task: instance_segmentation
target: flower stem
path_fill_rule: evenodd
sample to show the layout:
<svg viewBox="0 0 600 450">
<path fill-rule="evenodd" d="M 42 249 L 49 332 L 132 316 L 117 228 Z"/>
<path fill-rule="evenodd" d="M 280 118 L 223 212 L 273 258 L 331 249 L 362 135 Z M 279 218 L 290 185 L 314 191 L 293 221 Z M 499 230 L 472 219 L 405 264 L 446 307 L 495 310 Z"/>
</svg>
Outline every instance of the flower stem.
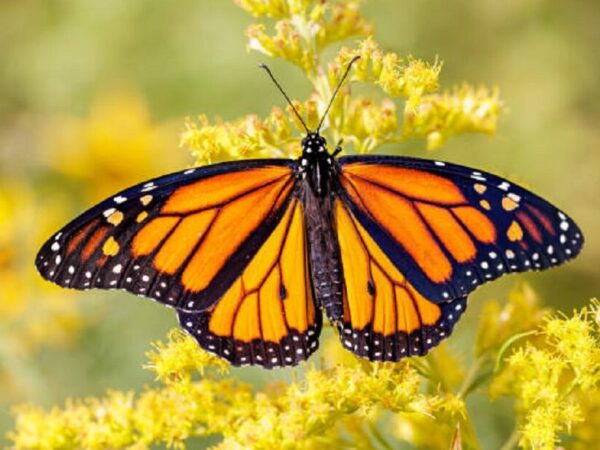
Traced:
<svg viewBox="0 0 600 450">
<path fill-rule="evenodd" d="M 456 396 L 463 399 L 470 391 L 473 384 L 478 378 L 478 373 L 487 358 L 482 356 L 477 358 L 473 364 L 470 368 Z"/>
</svg>

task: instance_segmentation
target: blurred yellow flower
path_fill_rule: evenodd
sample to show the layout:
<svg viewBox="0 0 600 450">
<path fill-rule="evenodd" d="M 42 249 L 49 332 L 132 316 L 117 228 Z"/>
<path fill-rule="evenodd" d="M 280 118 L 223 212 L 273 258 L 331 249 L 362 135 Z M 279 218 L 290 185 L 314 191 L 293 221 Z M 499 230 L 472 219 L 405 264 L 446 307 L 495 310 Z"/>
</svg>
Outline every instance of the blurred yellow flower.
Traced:
<svg viewBox="0 0 600 450">
<path fill-rule="evenodd" d="M 489 301 L 484 305 L 481 314 L 481 319 L 475 345 L 475 356 L 489 355 L 489 358 L 495 359 L 503 344 L 513 336 L 536 329 L 542 322 L 548 310 L 541 307 L 539 299 L 532 287 L 526 283 L 522 283 L 512 289 L 508 296 L 508 301 L 502 306 L 500 302 L 495 300 Z"/>
<path fill-rule="evenodd" d="M 43 281 L 36 273 L 33 264 L 39 242 L 45 238 L 45 228 L 40 226 L 41 218 L 51 221 L 62 213 L 60 208 L 52 209 L 53 202 L 44 201 L 36 190 L 19 180 L 7 176 L 0 179 L 0 391 L 1 407 L 8 408 L 7 402 L 22 401 L 23 397 L 35 389 L 42 387 L 44 382 L 36 369 L 35 360 L 44 350 L 71 345 L 92 319 L 83 307 L 59 289 Z"/>
<path fill-rule="evenodd" d="M 427 141 L 427 149 L 434 150 L 439 148 L 451 137 L 458 134 L 473 132 L 492 134 L 496 131 L 497 118 L 501 110 L 501 105 L 497 89 L 488 89 L 484 87 L 474 88 L 468 85 L 464 85 L 459 88 L 455 88 L 452 92 L 445 92 L 441 94 L 424 95 L 414 104 L 407 103 L 407 108 L 404 115 L 403 132 L 403 137 L 425 137 Z"/>
<path fill-rule="evenodd" d="M 176 143 L 181 126 L 179 122 L 161 123 L 154 122 L 142 97 L 133 89 L 113 89 L 99 91 L 93 102 L 87 117 L 58 116 L 48 122 L 42 133 L 43 157 L 47 164 L 60 175 L 84 187 L 87 201 L 99 201 L 114 192 L 149 178 L 158 176 L 180 168 L 186 164 L 183 152 L 177 150 Z"/>
<path fill-rule="evenodd" d="M 598 304 L 594 302 L 589 306 L 577 311 L 570 317 L 560 314 L 547 316 L 538 329 L 539 338 L 516 348 L 506 361 L 506 365 L 502 371 L 493 381 L 490 388 L 491 396 L 507 395 L 515 397 L 517 401 L 516 405 L 519 416 L 520 444 L 525 448 L 551 450 L 560 441 L 559 433 L 572 433 L 572 427 L 583 420 L 582 407 L 582 398 L 578 393 L 594 396 L 600 391 L 600 327 L 595 320 Z"/>
</svg>

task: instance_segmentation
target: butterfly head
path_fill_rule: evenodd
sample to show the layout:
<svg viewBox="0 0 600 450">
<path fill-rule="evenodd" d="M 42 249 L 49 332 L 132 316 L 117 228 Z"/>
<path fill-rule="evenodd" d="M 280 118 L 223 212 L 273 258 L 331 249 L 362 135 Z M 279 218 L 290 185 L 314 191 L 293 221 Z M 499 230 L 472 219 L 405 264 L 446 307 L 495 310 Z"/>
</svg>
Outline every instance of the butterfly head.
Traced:
<svg viewBox="0 0 600 450">
<path fill-rule="evenodd" d="M 309 132 L 303 139 L 301 143 L 302 146 L 303 156 L 319 154 L 323 154 L 327 153 L 327 144 L 326 139 L 322 137 L 319 133 Z"/>
</svg>

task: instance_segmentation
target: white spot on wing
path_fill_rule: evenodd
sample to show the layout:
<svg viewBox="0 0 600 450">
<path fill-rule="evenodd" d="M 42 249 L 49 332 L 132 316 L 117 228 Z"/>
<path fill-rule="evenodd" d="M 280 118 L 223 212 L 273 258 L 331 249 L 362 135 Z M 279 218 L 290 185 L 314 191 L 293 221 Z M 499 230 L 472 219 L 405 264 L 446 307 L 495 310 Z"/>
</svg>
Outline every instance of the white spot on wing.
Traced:
<svg viewBox="0 0 600 450">
<path fill-rule="evenodd" d="M 109 208 L 103 212 L 104 217 L 108 217 L 113 214 L 117 210 L 114 208 Z"/>
<path fill-rule="evenodd" d="M 508 193 L 507 196 L 516 202 L 520 202 L 521 198 L 520 196 L 516 194 L 511 192 L 512 193 Z"/>
<path fill-rule="evenodd" d="M 156 187 L 153 182 L 149 182 L 145 184 L 144 184 L 141 190 L 143 192 L 147 192 L 152 190 L 156 188 Z"/>
</svg>

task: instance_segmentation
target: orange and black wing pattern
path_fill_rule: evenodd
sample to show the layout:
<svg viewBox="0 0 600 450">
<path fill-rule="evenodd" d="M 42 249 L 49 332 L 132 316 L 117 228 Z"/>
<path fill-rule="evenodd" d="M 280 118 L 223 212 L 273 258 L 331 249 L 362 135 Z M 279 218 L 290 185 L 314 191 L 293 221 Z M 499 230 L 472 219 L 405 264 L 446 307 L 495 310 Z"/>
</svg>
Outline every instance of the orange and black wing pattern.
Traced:
<svg viewBox="0 0 600 450">
<path fill-rule="evenodd" d="M 423 297 L 434 303 L 442 303 L 465 296 L 481 284 L 508 273 L 544 269 L 559 264 L 578 255 L 583 243 L 583 236 L 575 223 L 561 211 L 536 195 L 508 181 L 490 174 L 448 163 L 411 158 L 386 156 L 351 156 L 340 158 L 339 196 L 352 215 L 397 269 Z"/>
<path fill-rule="evenodd" d="M 454 326 L 466 308 L 466 297 L 439 304 L 433 302 L 417 290 L 406 278 L 374 240 L 345 204 L 337 199 L 335 207 L 335 216 L 344 281 L 343 302 L 343 317 L 337 324 L 343 346 L 358 355 L 374 361 L 397 361 L 402 358 L 415 355 L 424 355 L 452 332 Z"/>
<path fill-rule="evenodd" d="M 309 271 L 305 225 L 301 202 L 294 197 L 286 208 L 282 218 L 276 227 L 242 272 L 218 302 L 207 310 L 199 312 L 178 311 L 180 324 L 205 349 L 224 358 L 235 365 L 255 364 L 269 368 L 294 365 L 310 356 L 318 348 L 318 339 L 321 329 L 321 311 L 316 308 L 312 293 Z"/>
<path fill-rule="evenodd" d="M 296 181 L 291 162 L 283 160 L 256 160 L 222 164 L 175 173 L 132 187 L 106 200 L 77 218 L 45 243 L 37 256 L 36 265 L 43 277 L 63 287 L 79 289 L 104 288 L 122 289 L 151 298 L 178 309 L 193 311 L 203 310 L 213 305 L 237 280 L 251 258 L 266 241 L 288 210 Z"/>
</svg>

